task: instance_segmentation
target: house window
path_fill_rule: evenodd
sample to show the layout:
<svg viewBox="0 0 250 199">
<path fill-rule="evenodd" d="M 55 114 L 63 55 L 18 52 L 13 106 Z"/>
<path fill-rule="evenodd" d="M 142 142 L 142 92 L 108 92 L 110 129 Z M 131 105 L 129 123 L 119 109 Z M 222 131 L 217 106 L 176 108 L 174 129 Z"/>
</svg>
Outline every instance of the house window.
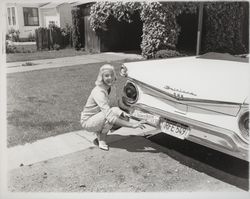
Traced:
<svg viewBox="0 0 250 199">
<path fill-rule="evenodd" d="M 13 25 L 16 25 L 16 19 L 15 12 L 15 8 L 13 6 L 11 10 L 12 10 L 12 19 Z"/>
<path fill-rule="evenodd" d="M 23 7 L 24 19 L 24 25 L 27 26 L 39 26 L 38 8 L 31 8 L 25 7 L 24 9 Z"/>
<path fill-rule="evenodd" d="M 8 22 L 9 25 L 16 25 L 16 20 L 15 7 L 10 7 L 12 8 L 7 8 Z"/>
</svg>

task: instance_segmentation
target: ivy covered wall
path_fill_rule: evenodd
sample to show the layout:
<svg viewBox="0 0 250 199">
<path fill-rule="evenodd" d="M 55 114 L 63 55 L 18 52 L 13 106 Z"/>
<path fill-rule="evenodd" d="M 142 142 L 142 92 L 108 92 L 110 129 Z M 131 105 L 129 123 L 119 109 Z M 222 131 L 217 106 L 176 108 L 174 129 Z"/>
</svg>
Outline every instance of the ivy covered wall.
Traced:
<svg viewBox="0 0 250 199">
<path fill-rule="evenodd" d="M 147 58 L 153 58 L 157 52 L 157 51 L 162 50 L 176 50 L 176 46 L 178 41 L 178 37 L 180 33 L 181 29 L 177 22 L 177 16 L 184 12 L 189 13 L 197 13 L 197 3 L 188 3 L 172 2 L 162 3 L 156 2 L 154 3 L 146 3 L 142 4 L 141 15 L 141 19 L 143 22 L 143 31 L 141 47 L 142 51 L 142 55 Z"/>
<path fill-rule="evenodd" d="M 204 4 L 204 17 L 203 52 L 215 51 L 220 52 L 225 52 L 233 54 L 241 54 L 248 53 L 248 42 L 249 18 L 248 14 L 249 10 L 249 2 L 227 2 L 213 3 L 212 2 Z"/>
<path fill-rule="evenodd" d="M 142 23 L 143 21 L 142 40 L 141 45 L 142 55 L 147 58 L 153 58 L 158 51 L 164 50 L 175 51 L 181 29 L 181 28 L 177 22 L 177 17 L 183 13 L 198 13 L 199 2 L 122 2 L 107 2 L 98 2 L 92 5 L 89 18 L 91 27 L 94 31 L 98 32 L 107 31 L 107 22 L 111 17 L 116 19 L 119 21 L 133 22 L 131 17 L 135 11 L 139 12 Z M 204 19 L 203 24 L 204 30 L 202 40 L 202 46 L 203 52 L 213 51 L 222 52 L 228 52 L 234 54 L 248 52 L 246 42 L 243 38 L 243 33 L 247 27 L 244 27 L 244 19 L 250 20 L 245 17 L 246 13 L 243 8 L 245 6 L 244 2 L 207 2 L 204 6 Z"/>
</svg>

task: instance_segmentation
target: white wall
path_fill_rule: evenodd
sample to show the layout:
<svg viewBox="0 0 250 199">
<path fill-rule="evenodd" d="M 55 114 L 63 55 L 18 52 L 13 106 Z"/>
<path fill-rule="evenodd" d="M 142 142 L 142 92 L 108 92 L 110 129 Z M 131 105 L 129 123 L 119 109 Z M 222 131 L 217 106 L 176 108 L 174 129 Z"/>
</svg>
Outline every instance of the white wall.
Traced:
<svg viewBox="0 0 250 199">
<path fill-rule="evenodd" d="M 57 25 L 62 28 L 65 28 L 66 26 L 66 24 L 71 25 L 72 25 L 72 21 L 71 6 L 69 3 L 64 3 L 52 8 L 42 8 L 40 9 L 42 21 L 43 21 L 43 24 L 40 24 L 44 27 L 47 27 L 46 20 L 47 20 L 50 18 L 52 21 L 53 19 L 57 21 Z"/>
<path fill-rule="evenodd" d="M 60 15 L 60 26 L 61 28 L 65 28 L 67 23 L 69 25 L 71 26 L 72 24 L 72 18 L 71 9 L 71 5 L 67 3 L 65 3 L 58 6 L 58 11 Z"/>
<path fill-rule="evenodd" d="M 46 19 L 50 18 L 51 16 L 51 19 L 54 19 L 58 21 L 58 24 L 56 25 L 60 26 L 60 22 L 59 13 L 58 13 L 56 8 L 41 8 L 40 10 L 42 22 L 41 25 L 43 27 L 47 27 L 48 24 L 46 24 Z"/>
</svg>

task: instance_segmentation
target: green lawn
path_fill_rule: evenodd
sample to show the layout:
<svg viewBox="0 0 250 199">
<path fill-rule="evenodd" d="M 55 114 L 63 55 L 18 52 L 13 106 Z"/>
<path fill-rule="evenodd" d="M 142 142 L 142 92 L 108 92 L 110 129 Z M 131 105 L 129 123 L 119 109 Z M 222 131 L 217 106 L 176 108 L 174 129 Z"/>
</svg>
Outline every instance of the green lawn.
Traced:
<svg viewBox="0 0 250 199">
<path fill-rule="evenodd" d="M 103 63 L 99 63 L 95 64 L 81 65 L 27 72 L 10 74 L 7 75 L 7 131 L 8 147 L 35 141 L 44 138 L 64 133 L 81 129 L 79 122 L 80 118 L 80 113 L 94 84 L 100 67 Z M 125 79 L 121 77 L 118 77 L 117 91 L 120 92 Z M 118 72 L 121 62 L 117 62 L 113 64 Z"/>
<path fill-rule="evenodd" d="M 11 62 L 24 61 L 28 61 L 44 59 L 51 59 L 63 57 L 70 57 L 74 56 L 88 54 L 84 51 L 76 51 L 75 49 L 71 48 L 66 48 L 68 49 L 63 49 L 56 51 L 57 50 L 49 51 L 37 51 L 29 53 L 11 53 L 6 55 L 6 62 Z"/>
</svg>

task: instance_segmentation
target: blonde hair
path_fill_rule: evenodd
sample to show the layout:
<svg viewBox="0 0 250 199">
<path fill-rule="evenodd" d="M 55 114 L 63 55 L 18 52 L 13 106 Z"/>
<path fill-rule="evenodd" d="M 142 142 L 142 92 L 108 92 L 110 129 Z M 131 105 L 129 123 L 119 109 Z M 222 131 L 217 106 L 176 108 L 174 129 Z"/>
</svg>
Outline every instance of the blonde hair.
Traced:
<svg viewBox="0 0 250 199">
<path fill-rule="evenodd" d="M 115 81 L 117 78 L 117 77 L 113 66 L 109 64 L 104 64 L 104 65 L 100 67 L 102 68 L 100 68 L 98 76 L 96 82 L 95 80 L 95 85 L 99 86 L 104 84 L 103 79 L 103 75 L 105 71 L 112 71 L 114 75 Z"/>
</svg>

